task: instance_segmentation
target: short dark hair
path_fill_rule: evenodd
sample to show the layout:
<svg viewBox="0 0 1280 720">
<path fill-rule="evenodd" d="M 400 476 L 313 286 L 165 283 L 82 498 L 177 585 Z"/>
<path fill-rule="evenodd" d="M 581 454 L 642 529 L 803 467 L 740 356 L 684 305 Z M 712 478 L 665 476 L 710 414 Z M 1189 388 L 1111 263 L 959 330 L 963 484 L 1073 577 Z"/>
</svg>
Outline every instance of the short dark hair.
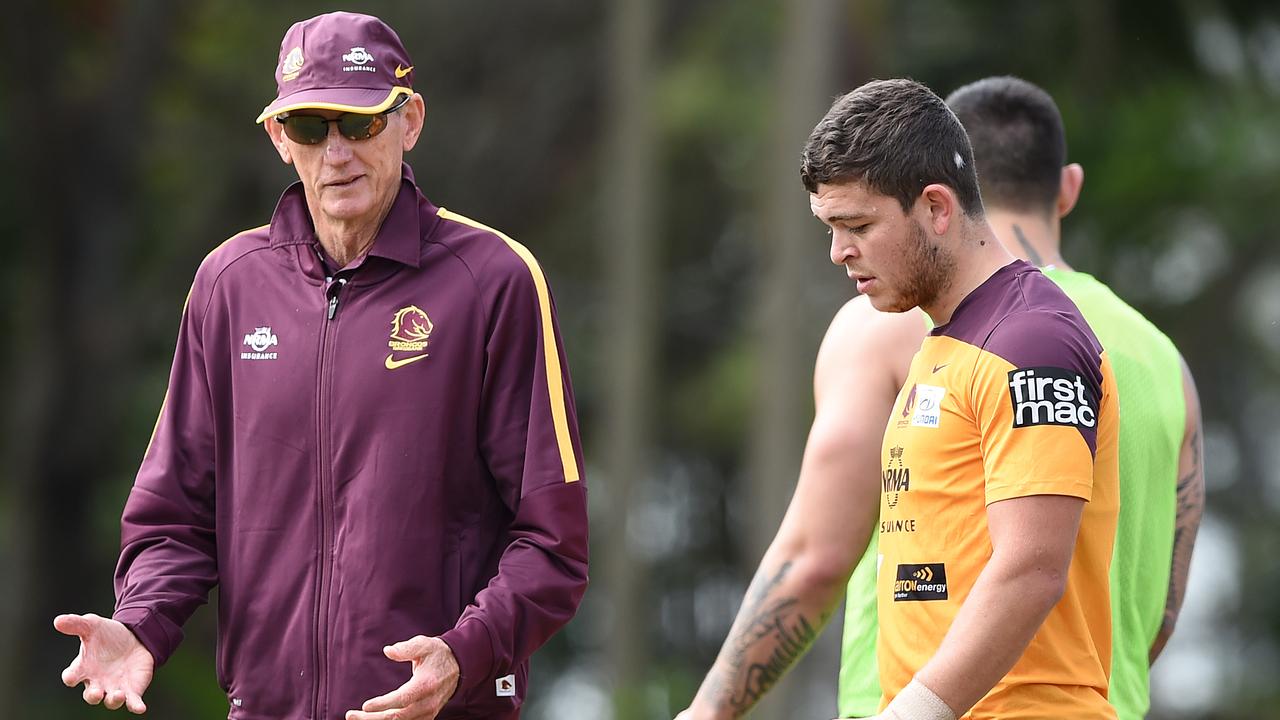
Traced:
<svg viewBox="0 0 1280 720">
<path fill-rule="evenodd" d="M 812 194 L 820 183 L 864 182 L 871 191 L 897 199 L 905 212 L 910 210 L 925 186 L 943 182 L 955 191 L 965 213 L 973 218 L 983 216 L 983 206 L 974 169 L 973 154 L 964 128 L 941 98 L 924 85 L 909 79 L 874 80 L 837 99 L 805 143 L 800 174 L 804 185 Z"/>
<path fill-rule="evenodd" d="M 964 86 L 951 93 L 946 101 L 967 131 L 972 144 L 983 195 L 991 205 L 1023 212 L 1044 212 L 1054 207 L 1060 186 L 1061 172 L 1066 156 L 1066 141 L 1061 115 L 1051 96 L 1038 86 L 1016 77 L 1003 76 L 986 78 Z"/>
</svg>

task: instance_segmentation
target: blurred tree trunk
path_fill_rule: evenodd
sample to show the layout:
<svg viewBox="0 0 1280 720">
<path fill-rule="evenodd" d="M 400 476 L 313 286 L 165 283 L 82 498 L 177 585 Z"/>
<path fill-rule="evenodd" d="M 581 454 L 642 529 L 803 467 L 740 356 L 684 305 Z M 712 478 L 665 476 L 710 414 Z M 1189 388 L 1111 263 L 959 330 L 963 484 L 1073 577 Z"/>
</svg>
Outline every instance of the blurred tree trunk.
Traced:
<svg viewBox="0 0 1280 720">
<path fill-rule="evenodd" d="M 29 689 L 58 683 L 44 668 L 65 665 L 75 655 L 75 641 L 53 642 L 52 612 L 110 612 L 110 578 L 100 571 L 117 553 L 118 531 L 110 545 L 94 541 L 104 478 L 75 464 L 79 457 L 111 457 L 132 382 L 103 383 L 103 378 L 131 378 L 136 338 L 121 270 L 134 252 L 142 223 L 134 213 L 139 180 L 135 160 L 147 138 L 147 106 L 158 75 L 168 64 L 178 6 L 157 1 L 122 4 L 35 5 L 21 22 L 5 23 L 4 40 L 16 57 L 42 58 L 53 66 L 36 73 L 12 73 L 14 107 L 40 113 L 13 147 L 10 175 L 22 179 L 23 202 L 17 206 L 11 260 L 22 269 L 16 293 L 24 302 L 6 306 L 36 311 L 10 316 L 15 344 L 7 396 L 12 404 L 5 430 L 8 482 L 4 483 L 1 523 L 7 532 L 6 589 L 0 599 L 0 707 L 13 709 L 38 700 Z M 87 75 L 90 81 L 76 93 L 71 79 Z M 92 597 L 94 607 L 77 606 Z"/>
<path fill-rule="evenodd" d="M 657 243 L 654 220 L 655 152 L 652 64 L 656 9 L 654 0 L 617 0 L 611 8 L 608 145 L 601 173 L 603 181 L 600 234 L 600 252 L 606 296 L 602 353 L 605 391 L 604 480 L 608 487 L 600 493 L 607 497 L 606 523 L 593 523 L 604 534 L 604 562 L 597 561 L 609 599 L 610 614 L 604 633 L 614 690 L 615 717 L 622 720 L 649 716 L 644 701 L 651 629 L 645 615 L 648 575 L 644 560 L 634 556 L 628 540 L 628 522 L 645 469 L 654 466 L 650 429 L 655 334 L 654 316 Z"/>
<path fill-rule="evenodd" d="M 12 293 L 26 302 L 5 304 L 4 333 L 11 342 L 5 376 L 6 411 L 3 434 L 4 480 L 0 485 L 0 564 L 6 581 L 0 585 L 0 707 L 20 708 L 18 690 L 32 680 L 28 674 L 32 615 L 35 597 L 43 590 L 33 562 L 38 529 L 31 512 L 38 490 L 41 436 L 50 423 L 51 399 L 55 391 L 55 362 L 42 357 L 58 340 L 53 279 L 58 255 L 55 214 L 42 224 L 31 223 L 42 193 L 37 193 L 32 204 L 14 203 L 19 191 L 11 179 L 4 180 L 5 217 L 10 219 L 12 234 L 7 241 L 7 261 L 18 268 Z M 38 160 L 47 144 L 56 144 L 63 113 L 43 86 L 45 73 L 11 73 L 9 80 L 9 108 L 38 108 L 53 112 L 29 129 L 31 135 L 23 142 L 6 143 L 5 164 L 15 176 L 51 195 L 57 183 L 56 168 L 42 168 Z M 46 5 L 29 9 L 30 25 L 11 21 L 3 24 L 4 45 L 18 57 L 64 58 L 66 41 L 63 35 L 50 31 Z M 19 311 L 24 308 L 48 310 L 48 317 Z"/>
<path fill-rule="evenodd" d="M 785 21 L 779 48 L 770 134 L 767 140 L 767 165 L 762 183 L 761 284 L 757 299 L 758 394 L 751 443 L 750 487 L 751 509 L 749 547 L 744 563 L 752 572 L 775 534 L 794 488 L 811 414 L 811 360 L 814 356 L 804 320 L 795 316 L 809 284 L 805 254 L 825 252 L 797 175 L 803 142 L 831 102 L 836 11 L 836 0 L 798 0 L 784 4 Z M 806 666 L 822 674 L 816 686 L 831 688 L 836 674 L 827 652 L 810 653 L 827 659 L 823 662 L 803 663 L 771 692 L 753 715 L 760 718 L 789 718 L 799 716 L 809 689 Z"/>
<path fill-rule="evenodd" d="M 1117 62 L 1119 43 L 1117 36 L 1115 12 L 1117 7 L 1107 0 L 1085 0 L 1075 5 L 1076 35 L 1080 48 L 1077 54 L 1081 61 L 1074 66 L 1076 80 L 1073 88 L 1086 105 L 1102 110 L 1102 104 L 1120 75 L 1112 70 L 1122 63 Z"/>
</svg>

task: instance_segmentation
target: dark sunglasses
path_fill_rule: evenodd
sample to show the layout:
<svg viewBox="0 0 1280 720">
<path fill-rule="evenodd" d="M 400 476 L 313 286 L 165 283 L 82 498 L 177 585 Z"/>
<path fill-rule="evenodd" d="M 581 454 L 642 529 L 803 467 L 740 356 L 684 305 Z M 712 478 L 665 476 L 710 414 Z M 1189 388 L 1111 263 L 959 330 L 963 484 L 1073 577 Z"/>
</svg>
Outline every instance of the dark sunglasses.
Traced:
<svg viewBox="0 0 1280 720">
<path fill-rule="evenodd" d="M 287 114 L 275 117 L 276 121 L 282 124 L 286 137 L 297 143 L 307 145 L 319 144 L 327 138 L 329 123 L 336 123 L 339 133 L 345 138 L 355 141 L 365 140 L 378 135 L 386 128 L 388 115 L 397 111 L 409 101 L 411 95 L 403 95 L 397 103 L 381 113 L 371 114 L 351 112 L 342 113 L 335 118 L 329 119 L 316 115 L 301 115 Z"/>
</svg>

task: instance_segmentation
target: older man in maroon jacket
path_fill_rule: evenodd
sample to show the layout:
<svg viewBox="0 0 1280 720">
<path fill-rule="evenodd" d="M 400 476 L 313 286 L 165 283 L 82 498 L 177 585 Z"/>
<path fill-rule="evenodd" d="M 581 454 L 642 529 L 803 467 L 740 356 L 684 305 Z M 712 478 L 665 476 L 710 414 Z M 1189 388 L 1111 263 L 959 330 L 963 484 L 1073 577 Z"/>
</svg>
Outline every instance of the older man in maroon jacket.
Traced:
<svg viewBox="0 0 1280 720">
<path fill-rule="evenodd" d="M 268 225 L 236 234 L 208 255 L 198 271 L 183 314 L 167 396 L 124 513 L 114 617 L 59 615 L 55 627 L 81 639 L 80 653 L 62 675 L 69 687 L 83 682 L 85 701 L 140 713 L 154 667 L 166 661 L 182 638 L 182 625 L 215 585 L 220 589 L 218 675 L 235 720 L 422 718 L 516 718 L 525 692 L 529 656 L 573 615 L 587 584 L 586 500 L 572 396 L 547 282 L 531 253 L 506 235 L 427 201 L 401 158 L 416 143 L 423 125 L 424 101 L 412 88 L 413 65 L 395 32 L 375 17 L 333 12 L 296 24 L 285 34 L 276 75 L 279 96 L 259 116 L 283 162 L 294 164 L 300 181 L 285 191 Z"/>
</svg>

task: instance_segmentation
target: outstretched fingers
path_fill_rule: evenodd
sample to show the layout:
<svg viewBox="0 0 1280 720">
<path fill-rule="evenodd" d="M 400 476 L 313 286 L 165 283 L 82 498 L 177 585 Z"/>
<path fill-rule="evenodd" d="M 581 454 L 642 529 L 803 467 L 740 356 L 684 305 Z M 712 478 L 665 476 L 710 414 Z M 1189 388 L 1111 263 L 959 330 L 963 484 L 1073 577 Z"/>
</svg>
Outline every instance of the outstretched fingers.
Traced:
<svg viewBox="0 0 1280 720">
<path fill-rule="evenodd" d="M 102 702 L 106 694 L 103 688 L 91 679 L 86 681 L 85 688 L 81 694 L 85 702 L 91 705 L 97 705 Z"/>
<path fill-rule="evenodd" d="M 95 621 L 101 619 L 97 616 L 92 614 L 81 615 L 73 614 L 63 614 L 55 617 L 54 622 L 55 629 L 64 634 L 78 636 L 83 638 L 92 633 L 96 626 Z"/>
<path fill-rule="evenodd" d="M 423 720 L 436 717 L 438 712 L 432 712 L 432 703 L 423 700 L 401 707 L 394 707 L 378 711 L 358 710 L 347 711 L 344 720 Z"/>
<path fill-rule="evenodd" d="M 420 659 L 430 648 L 429 638 L 419 635 L 412 638 L 383 647 L 384 653 L 389 659 L 399 662 L 407 662 Z"/>
<path fill-rule="evenodd" d="M 103 702 L 104 706 L 111 710 L 116 710 L 123 706 L 125 701 L 125 692 L 121 689 L 117 688 L 106 691 Z"/>
<path fill-rule="evenodd" d="M 147 708 L 141 697 L 150 676 L 150 666 L 139 662 L 137 649 L 121 648 L 120 635 L 112 625 L 114 621 L 92 614 L 63 614 L 54 618 L 53 625 L 58 632 L 81 639 L 78 654 L 61 673 L 61 680 L 68 688 L 83 684 L 82 698 L 90 705 L 101 704 L 112 710 L 123 708 L 134 714 L 143 714 Z M 139 671 L 145 671 L 146 678 L 137 675 Z"/>
<path fill-rule="evenodd" d="M 372 713 L 406 707 L 424 698 L 428 693 L 427 683 L 418 677 L 414 677 L 400 687 L 393 691 L 366 701 L 362 706 L 362 711 Z"/>
<path fill-rule="evenodd" d="M 83 671 L 83 667 L 80 653 L 62 672 L 61 677 L 63 683 L 68 687 L 74 687 L 84 680 L 86 676 Z"/>
<path fill-rule="evenodd" d="M 128 711 L 134 714 L 142 714 L 146 712 L 146 705 L 138 693 L 131 691 L 125 691 L 125 705 Z"/>
</svg>

